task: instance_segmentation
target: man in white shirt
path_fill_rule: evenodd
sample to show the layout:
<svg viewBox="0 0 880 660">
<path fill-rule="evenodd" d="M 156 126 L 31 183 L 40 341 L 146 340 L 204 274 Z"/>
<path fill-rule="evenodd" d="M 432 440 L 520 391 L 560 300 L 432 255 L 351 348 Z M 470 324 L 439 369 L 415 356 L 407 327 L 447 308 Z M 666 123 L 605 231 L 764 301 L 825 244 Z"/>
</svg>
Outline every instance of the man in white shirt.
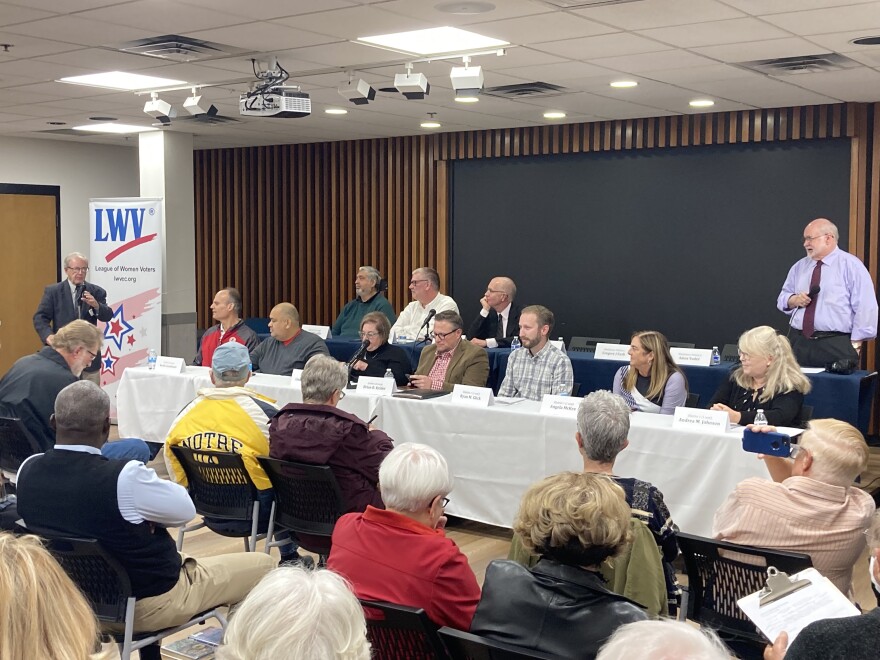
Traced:
<svg viewBox="0 0 880 660">
<path fill-rule="evenodd" d="M 428 267 L 422 267 L 413 271 L 409 287 L 413 300 L 401 313 L 392 327 L 390 334 L 390 341 L 394 342 L 397 338 L 405 337 L 409 340 L 426 340 L 429 334 L 433 329 L 433 315 L 426 328 L 425 322 L 432 310 L 436 313 L 444 311 L 452 311 L 458 314 L 459 310 L 455 301 L 450 297 L 439 292 L 440 281 L 439 275 L 435 269 Z"/>
</svg>

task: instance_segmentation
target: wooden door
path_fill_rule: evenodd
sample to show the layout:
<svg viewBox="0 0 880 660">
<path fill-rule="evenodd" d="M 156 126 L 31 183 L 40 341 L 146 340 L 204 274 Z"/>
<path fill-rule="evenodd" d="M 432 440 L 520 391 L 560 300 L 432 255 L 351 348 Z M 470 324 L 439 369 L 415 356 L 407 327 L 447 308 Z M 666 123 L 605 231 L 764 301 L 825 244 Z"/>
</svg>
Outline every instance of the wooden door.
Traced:
<svg viewBox="0 0 880 660">
<path fill-rule="evenodd" d="M 4 255 L 6 277 L 0 296 L 0 375 L 1 377 L 18 358 L 41 349 L 41 342 L 33 326 L 32 318 L 41 298 L 44 287 L 58 281 L 60 272 L 58 237 L 58 188 L 46 186 L 0 186 L 0 238 L 5 246 Z"/>
</svg>

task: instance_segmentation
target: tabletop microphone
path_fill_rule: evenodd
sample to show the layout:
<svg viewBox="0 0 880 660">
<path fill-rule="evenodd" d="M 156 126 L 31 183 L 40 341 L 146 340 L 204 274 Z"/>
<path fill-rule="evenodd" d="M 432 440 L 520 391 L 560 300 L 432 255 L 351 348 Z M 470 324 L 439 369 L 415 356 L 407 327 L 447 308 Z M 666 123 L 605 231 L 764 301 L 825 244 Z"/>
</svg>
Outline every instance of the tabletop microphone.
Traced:
<svg viewBox="0 0 880 660">
<path fill-rule="evenodd" d="M 370 343 L 368 339 L 364 339 L 359 347 L 348 362 L 347 365 L 350 370 L 356 362 L 362 357 Z"/>
<path fill-rule="evenodd" d="M 435 309 L 431 309 L 422 324 L 419 330 L 416 334 L 417 340 L 422 330 L 427 328 L 430 322 L 437 313 Z M 421 342 L 425 342 L 429 340 L 429 332 L 426 332 L 425 338 L 417 341 Z"/>
</svg>

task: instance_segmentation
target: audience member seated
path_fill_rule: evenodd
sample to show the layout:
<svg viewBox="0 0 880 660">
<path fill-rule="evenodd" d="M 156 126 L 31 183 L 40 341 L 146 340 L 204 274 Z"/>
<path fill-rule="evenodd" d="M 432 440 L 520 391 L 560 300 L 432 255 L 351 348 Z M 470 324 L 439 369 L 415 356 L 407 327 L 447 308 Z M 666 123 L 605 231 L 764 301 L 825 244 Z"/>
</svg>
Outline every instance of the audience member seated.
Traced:
<svg viewBox="0 0 880 660">
<path fill-rule="evenodd" d="M 570 395 L 574 384 L 571 361 L 565 353 L 549 342 L 549 336 L 553 329 L 555 321 L 553 313 L 544 306 L 534 305 L 523 309 L 520 314 L 519 333 L 522 349 L 513 351 L 509 357 L 505 376 L 499 390 L 499 396 L 518 397 L 535 400 L 541 400 L 545 394 L 562 395 Z"/>
<path fill-rule="evenodd" d="M 409 341 L 426 339 L 434 328 L 434 319 L 430 320 L 426 329 L 423 324 L 432 310 L 437 313 L 448 311 L 459 313 L 459 309 L 455 301 L 450 297 L 439 292 L 440 284 L 439 275 L 435 269 L 428 267 L 423 267 L 412 271 L 412 276 L 409 287 L 413 300 L 401 313 L 391 328 L 391 342 L 401 337 L 406 337 Z"/>
<path fill-rule="evenodd" d="M 629 348 L 630 364 L 620 368 L 614 376 L 613 385 L 613 392 L 623 397 L 631 409 L 637 411 L 670 415 L 674 414 L 675 408 L 684 406 L 687 398 L 687 384 L 685 376 L 672 357 L 666 337 L 662 333 L 655 331 L 642 331 L 634 334 Z"/>
<path fill-rule="evenodd" d="M 452 490 L 453 478 L 445 460 L 435 449 L 420 444 L 404 443 L 394 448 L 382 463 L 379 474 L 386 511 L 370 506 L 364 513 L 342 516 L 335 526 L 328 567 L 349 579 L 358 598 L 387 602 L 424 609 L 434 624 L 468 631 L 480 596 L 480 589 L 466 557 L 444 533 L 446 496 Z"/>
<path fill-rule="evenodd" d="M 289 403 L 270 421 L 270 458 L 320 465 L 329 465 L 340 487 L 348 512 L 361 512 L 369 505 L 382 507 L 382 499 L 378 489 L 380 464 L 393 447 L 393 441 L 382 431 L 374 428 L 354 415 L 338 409 L 347 381 L 346 367 L 329 356 L 315 356 L 307 363 L 302 375 L 301 386 L 304 403 Z"/>
<path fill-rule="evenodd" d="M 364 315 L 372 313 L 382 313 L 393 323 L 396 318 L 393 308 L 383 293 L 378 290 L 381 280 L 381 276 L 378 270 L 371 266 L 363 266 L 358 269 L 355 282 L 355 288 L 356 296 L 344 306 L 331 328 L 334 337 L 351 338 L 357 338 Z"/>
<path fill-rule="evenodd" d="M 627 624 L 619 627 L 599 652 L 596 660 L 730 660 L 730 652 L 714 632 L 706 629 L 702 630 L 686 622 L 669 620 L 647 620 Z"/>
<path fill-rule="evenodd" d="M 280 567 L 267 574 L 233 613 L 224 636 L 224 643 L 216 651 L 216 660 L 280 660 L 284 659 L 321 660 L 370 660 L 370 650 L 363 610 L 345 580 L 330 570 L 307 570 L 296 567 Z"/>
<path fill-rule="evenodd" d="M 431 334 L 435 342 L 422 350 L 417 368 L 410 381 L 416 388 L 438 390 L 451 392 L 456 384 L 482 387 L 486 386 L 489 373 L 488 355 L 485 350 L 462 339 L 462 320 L 457 312 L 445 311 L 437 314 L 434 320 L 434 329 Z"/>
<path fill-rule="evenodd" d="M 38 353 L 19 358 L 0 381 L 0 417 L 19 417 L 44 451 L 51 449 L 56 442 L 56 433 L 50 422 L 58 393 L 71 384 L 79 381 L 82 372 L 100 352 L 102 343 L 101 331 L 94 325 L 84 320 L 75 320 L 60 329 L 53 337 L 51 346 L 45 346 Z M 144 441 L 135 439 L 123 439 L 103 445 L 101 453 L 108 458 L 140 461 L 144 464 L 150 460 L 150 450 Z"/>
<path fill-rule="evenodd" d="M 329 355 L 329 351 L 324 341 L 315 334 L 302 330 L 298 311 L 292 304 L 284 302 L 277 305 L 270 312 L 269 328 L 271 336 L 265 339 L 250 355 L 253 370 L 268 374 L 291 376 L 294 369 L 303 369 L 307 361 L 314 355 Z"/>
<path fill-rule="evenodd" d="M 239 553 L 197 559 L 177 552 L 174 540 L 165 528 L 183 526 L 195 516 L 194 507 L 184 487 L 159 478 L 153 470 L 136 461 L 108 460 L 99 453 L 110 431 L 110 403 L 107 394 L 91 382 L 81 381 L 65 387 L 58 395 L 52 420 L 57 432 L 56 447 L 26 460 L 18 471 L 18 510 L 29 530 L 96 538 L 128 573 L 136 603 L 134 615 L 134 631 L 153 631 L 181 624 L 200 611 L 242 600 L 254 585 L 278 562 L 265 553 Z"/>
<path fill-rule="evenodd" d="M 250 351 L 254 350 L 260 343 L 258 335 L 242 321 L 242 297 L 238 290 L 228 286 L 216 293 L 211 305 L 213 319 L 219 323 L 207 330 L 202 337 L 197 355 L 192 364 L 199 366 L 211 366 L 213 353 L 220 344 L 234 342 L 244 345 Z"/>
<path fill-rule="evenodd" d="M 865 547 L 864 531 L 870 523 L 875 510 L 874 502 L 869 494 L 852 485 L 855 478 L 868 466 L 868 447 L 861 433 L 850 424 L 837 420 L 812 420 L 794 448 L 793 459 L 763 456 L 772 481 L 754 477 L 742 481 L 715 514 L 713 529 L 714 538 L 741 544 L 809 554 L 815 568 L 845 594 L 850 596 L 853 567 Z M 753 430 L 772 431 L 772 426 L 750 426 Z"/>
<path fill-rule="evenodd" d="M 782 632 L 771 647 L 766 648 L 764 656 L 765 660 L 822 660 L 836 658 L 851 660 L 876 660 L 880 654 L 878 651 L 880 639 L 880 606 L 862 615 L 816 621 L 802 629 L 792 644 L 788 647 L 788 633 Z M 880 589 L 880 513 L 876 513 L 867 534 L 871 555 L 869 571 L 871 581 L 876 589 Z"/>
<path fill-rule="evenodd" d="M 513 280 L 507 277 L 496 277 L 490 281 L 484 294 L 480 301 L 481 309 L 477 317 L 470 326 L 468 333 L 471 343 L 484 348 L 509 347 L 513 338 L 519 331 L 519 319 L 522 307 L 514 301 L 517 289 Z"/>
<path fill-rule="evenodd" d="M 492 561 L 487 568 L 482 597 L 471 627 L 472 633 L 510 644 L 565 658 L 594 658 L 602 644 L 620 625 L 646 619 L 647 615 L 637 604 L 608 590 L 599 572 L 599 564 L 622 552 L 630 541 L 630 508 L 626 503 L 623 490 L 607 475 L 566 472 L 545 479 L 529 488 L 522 500 L 513 529 L 522 539 L 526 549 L 542 557 L 531 570 L 514 561 Z"/>
<path fill-rule="evenodd" d="M 381 312 L 370 312 L 362 317 L 359 334 L 361 340 L 369 342 L 363 357 L 353 364 L 350 373 L 351 380 L 356 382 L 360 376 L 383 377 L 387 369 L 391 369 L 397 385 L 402 386 L 408 384 L 408 375 L 411 369 L 409 356 L 403 348 L 388 343 L 390 328 L 389 319 Z"/>
<path fill-rule="evenodd" d="M 250 477 L 259 492 L 260 512 L 260 532 L 266 532 L 273 499 L 271 484 L 256 457 L 269 455 L 269 421 L 279 411 L 272 403 L 256 392 L 244 387 L 251 375 L 249 353 L 244 345 L 228 341 L 212 352 L 211 381 L 214 386 L 200 389 L 197 397 L 182 410 L 174 421 L 165 440 L 164 454 L 169 475 L 178 483 L 187 486 L 187 476 L 171 448 L 177 446 L 204 451 L 232 452 L 240 454 Z M 250 533 L 251 521 L 229 521 L 206 517 L 205 521 L 209 528 L 220 533 Z M 294 547 L 281 546 L 282 561 L 299 560 Z"/>
<path fill-rule="evenodd" d="M 727 411 L 731 422 L 744 426 L 753 423 L 758 409 L 762 409 L 770 426 L 802 426 L 801 413 L 804 397 L 811 389 L 811 382 L 802 372 L 793 355 L 788 339 L 778 334 L 776 330 L 767 326 L 760 326 L 744 332 L 738 340 L 740 365 L 734 368 L 729 378 L 723 381 L 710 402 L 710 409 Z"/>
<path fill-rule="evenodd" d="M 42 544 L 38 537 L 31 535 L 16 537 L 9 533 L 0 533 L 0 658 L 12 660 L 40 659 L 53 660 L 87 660 L 96 649 L 98 638 L 96 618 L 84 596 Z"/>
</svg>

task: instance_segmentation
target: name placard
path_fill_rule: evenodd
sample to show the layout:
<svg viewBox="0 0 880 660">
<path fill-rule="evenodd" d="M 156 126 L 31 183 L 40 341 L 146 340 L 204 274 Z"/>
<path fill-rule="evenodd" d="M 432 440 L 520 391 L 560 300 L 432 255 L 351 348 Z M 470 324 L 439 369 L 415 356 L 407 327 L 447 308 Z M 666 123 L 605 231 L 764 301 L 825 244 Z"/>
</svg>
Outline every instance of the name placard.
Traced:
<svg viewBox="0 0 880 660">
<path fill-rule="evenodd" d="M 460 384 L 455 384 L 452 394 L 452 402 L 477 407 L 487 407 L 493 404 L 493 394 L 491 388 L 485 387 L 468 386 Z"/>
<path fill-rule="evenodd" d="M 301 381 L 303 370 L 301 369 L 293 369 L 291 376 L 291 385 L 300 389 L 301 385 Z"/>
<path fill-rule="evenodd" d="M 711 357 L 712 353 L 711 349 L 682 348 L 672 347 L 670 353 L 677 364 L 682 365 L 711 366 Z"/>
<path fill-rule="evenodd" d="M 681 407 L 676 407 L 673 420 L 673 428 L 681 429 L 700 430 L 698 431 L 713 430 L 721 432 L 726 432 L 730 426 L 729 415 L 724 411 L 709 410 Z"/>
<path fill-rule="evenodd" d="M 311 325 L 305 324 L 300 327 L 305 331 L 316 335 L 325 340 L 329 338 L 331 331 L 330 326 L 322 325 Z"/>
<path fill-rule="evenodd" d="M 620 361 L 629 361 L 630 357 L 628 353 L 629 349 L 629 345 L 612 344 L 604 343 L 597 343 L 594 358 L 596 359 Z"/>
<path fill-rule="evenodd" d="M 377 396 L 389 396 L 393 395 L 396 389 L 396 383 L 394 379 L 381 377 L 374 377 L 360 376 L 357 381 L 356 392 Z"/>
<path fill-rule="evenodd" d="M 158 356 L 155 369 L 156 372 L 181 374 L 185 372 L 186 366 L 184 359 L 182 358 L 166 356 Z"/>
<path fill-rule="evenodd" d="M 551 340 L 547 341 L 554 346 L 558 349 L 564 352 L 565 352 L 565 345 L 563 340 L 556 339 L 558 340 Z"/>
<path fill-rule="evenodd" d="M 558 416 L 575 418 L 577 415 L 578 408 L 582 399 L 579 397 L 574 397 L 548 394 L 543 396 L 540 412 L 543 414 Z"/>
</svg>

